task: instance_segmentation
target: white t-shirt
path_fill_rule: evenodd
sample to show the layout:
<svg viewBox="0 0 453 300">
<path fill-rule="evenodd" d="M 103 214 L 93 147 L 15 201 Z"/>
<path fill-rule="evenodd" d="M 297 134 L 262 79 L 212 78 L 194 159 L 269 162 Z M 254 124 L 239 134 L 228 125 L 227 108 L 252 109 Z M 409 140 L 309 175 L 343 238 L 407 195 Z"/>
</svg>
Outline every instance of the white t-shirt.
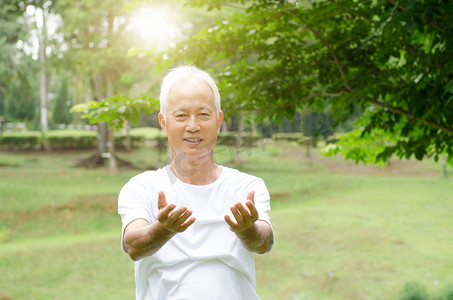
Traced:
<svg viewBox="0 0 453 300">
<path fill-rule="evenodd" d="M 233 219 L 230 208 L 236 201 L 245 202 L 249 190 L 255 190 L 254 200 L 260 219 L 269 223 L 270 197 L 267 189 L 262 179 L 222 166 L 221 176 L 213 183 L 206 185 L 192 185 L 179 181 L 168 166 L 154 171 L 147 171 L 132 178 L 122 189 L 119 196 L 118 209 L 122 219 L 124 238 L 124 229 L 132 220 L 145 219 L 151 224 L 157 220 L 158 206 L 158 191 L 164 190 L 167 203 L 174 203 L 178 207 L 183 205 L 192 211 L 196 221 L 185 231 L 174 236 L 155 254 L 135 262 L 136 295 L 137 299 L 175 300 L 180 299 L 213 300 L 226 299 L 247 300 L 260 299 L 255 291 L 255 269 L 253 253 L 244 248 L 238 238 L 230 229 L 223 216 L 228 213 Z"/>
</svg>

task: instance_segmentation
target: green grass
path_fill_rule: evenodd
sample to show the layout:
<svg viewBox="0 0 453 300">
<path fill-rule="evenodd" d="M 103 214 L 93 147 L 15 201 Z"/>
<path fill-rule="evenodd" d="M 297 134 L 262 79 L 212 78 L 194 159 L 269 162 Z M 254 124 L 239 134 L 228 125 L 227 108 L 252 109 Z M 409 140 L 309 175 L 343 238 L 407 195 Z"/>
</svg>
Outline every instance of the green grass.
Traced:
<svg viewBox="0 0 453 300">
<path fill-rule="evenodd" d="M 442 166 L 431 161 L 417 162 L 393 161 L 385 168 L 357 165 L 343 161 L 340 157 L 321 158 L 315 150 L 310 158 L 306 157 L 305 148 L 291 144 L 274 144 L 270 143 L 242 152 L 241 170 L 260 176 L 266 181 L 272 197 L 272 220 L 276 236 L 275 246 L 269 254 L 256 256 L 257 288 L 262 299 L 397 299 L 406 282 L 415 281 L 427 287 L 429 293 L 436 294 L 445 287 L 453 285 L 453 217 L 453 179 L 442 177 Z M 112 175 L 102 170 L 88 170 L 73 167 L 74 161 L 90 156 L 90 152 L 23 152 L 19 153 L 1 152 L 0 158 L 0 299 L 133 299 L 135 290 L 133 263 L 120 249 L 121 222 L 116 212 L 116 203 L 119 190 L 130 178 L 143 170 L 124 170 L 120 174 Z M 137 165 L 145 167 L 158 164 L 156 151 L 148 148 L 135 151 L 118 153 L 121 157 L 132 161 Z M 230 165 L 235 153 L 228 148 L 221 146 L 216 149 L 215 158 L 218 163 Z"/>
</svg>

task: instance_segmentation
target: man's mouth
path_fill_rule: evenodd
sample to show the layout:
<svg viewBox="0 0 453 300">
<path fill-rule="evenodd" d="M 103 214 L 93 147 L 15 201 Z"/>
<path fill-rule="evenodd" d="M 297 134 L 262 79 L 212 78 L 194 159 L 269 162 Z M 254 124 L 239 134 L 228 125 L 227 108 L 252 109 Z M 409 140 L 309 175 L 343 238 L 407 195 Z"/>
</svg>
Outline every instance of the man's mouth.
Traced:
<svg viewBox="0 0 453 300">
<path fill-rule="evenodd" d="M 188 138 L 184 139 L 184 140 L 190 143 L 198 143 L 202 141 L 202 139 L 198 138 Z"/>
</svg>

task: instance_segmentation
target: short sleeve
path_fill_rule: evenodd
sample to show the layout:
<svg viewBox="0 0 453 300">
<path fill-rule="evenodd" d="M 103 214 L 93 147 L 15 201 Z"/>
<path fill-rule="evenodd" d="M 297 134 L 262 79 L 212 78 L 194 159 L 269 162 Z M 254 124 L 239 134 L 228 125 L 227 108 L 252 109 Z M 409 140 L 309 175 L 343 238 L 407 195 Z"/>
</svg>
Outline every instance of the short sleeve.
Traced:
<svg viewBox="0 0 453 300">
<path fill-rule="evenodd" d="M 121 217 L 122 223 L 122 248 L 124 252 L 126 252 L 124 246 L 124 230 L 128 224 L 137 219 L 144 219 L 151 223 L 155 220 L 151 220 L 153 215 L 152 210 L 152 206 L 150 205 L 151 199 L 154 193 L 144 184 L 143 179 L 144 175 L 140 175 L 133 178 L 125 185 L 124 185 L 119 194 L 118 203 L 118 212 Z"/>
<path fill-rule="evenodd" d="M 259 219 L 267 222 L 267 223 L 271 224 L 270 219 L 269 213 L 271 209 L 270 204 L 270 196 L 267 188 L 263 180 L 257 177 L 251 184 L 248 191 L 253 190 L 255 191 L 254 199 L 255 205 L 259 214 Z"/>
<path fill-rule="evenodd" d="M 273 231 L 273 226 L 272 228 L 271 220 L 269 214 L 271 209 L 270 200 L 270 195 L 268 190 L 264 182 L 261 178 L 257 178 L 252 184 L 252 188 L 251 189 L 255 190 L 255 194 L 254 199 L 255 205 L 259 214 L 259 220 L 262 220 L 268 223 Z M 275 234 L 273 234 L 273 238 L 267 252 L 271 250 L 274 244 L 274 240 Z"/>
</svg>

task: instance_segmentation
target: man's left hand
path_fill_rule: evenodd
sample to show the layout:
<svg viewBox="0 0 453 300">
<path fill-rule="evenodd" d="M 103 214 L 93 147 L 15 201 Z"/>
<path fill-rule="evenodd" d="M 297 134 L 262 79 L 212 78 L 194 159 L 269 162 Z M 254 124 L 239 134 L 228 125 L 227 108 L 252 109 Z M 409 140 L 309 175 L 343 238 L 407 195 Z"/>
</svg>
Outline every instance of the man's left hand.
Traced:
<svg viewBox="0 0 453 300">
<path fill-rule="evenodd" d="M 255 191 L 252 190 L 248 193 L 247 198 L 245 205 L 240 202 L 236 202 L 230 209 L 235 219 L 236 220 L 232 220 L 228 214 L 223 217 L 230 227 L 231 230 L 236 233 L 244 231 L 252 227 L 252 226 L 258 219 L 258 213 L 254 204 L 254 197 Z"/>
</svg>

